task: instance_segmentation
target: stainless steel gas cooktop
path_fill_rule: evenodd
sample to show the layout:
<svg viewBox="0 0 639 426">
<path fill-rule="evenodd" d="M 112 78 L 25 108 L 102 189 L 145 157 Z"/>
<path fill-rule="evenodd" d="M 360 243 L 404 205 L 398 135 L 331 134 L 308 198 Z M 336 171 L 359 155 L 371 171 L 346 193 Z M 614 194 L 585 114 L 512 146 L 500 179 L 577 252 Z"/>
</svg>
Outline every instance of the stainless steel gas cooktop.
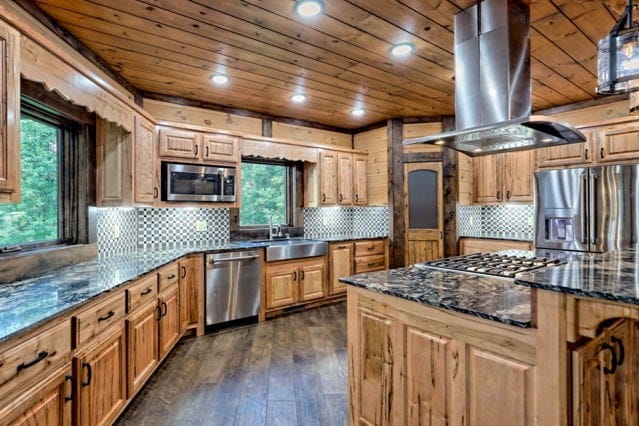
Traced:
<svg viewBox="0 0 639 426">
<path fill-rule="evenodd" d="M 431 268 L 454 271 L 458 271 L 496 276 L 510 278 L 514 278 L 516 274 L 530 271 L 547 267 L 559 265 L 563 263 L 560 259 L 553 259 L 541 257 L 534 257 L 505 254 L 489 253 L 491 254 L 476 254 L 446 258 L 417 264 L 415 266 L 419 268 Z"/>
</svg>

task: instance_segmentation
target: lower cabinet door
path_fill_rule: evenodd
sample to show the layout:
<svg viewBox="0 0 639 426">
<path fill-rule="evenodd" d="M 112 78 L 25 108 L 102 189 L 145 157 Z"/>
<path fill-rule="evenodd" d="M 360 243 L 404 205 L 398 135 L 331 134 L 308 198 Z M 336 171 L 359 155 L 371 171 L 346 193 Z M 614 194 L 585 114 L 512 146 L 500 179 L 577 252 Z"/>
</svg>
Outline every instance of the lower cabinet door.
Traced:
<svg viewBox="0 0 639 426">
<path fill-rule="evenodd" d="M 90 345 L 85 349 L 77 352 L 74 358 L 74 375 L 78 381 L 78 386 L 76 410 L 76 417 L 78 425 L 110 425 L 120 412 L 126 402 L 125 387 L 125 349 L 124 334 L 122 325 L 118 325 L 94 338 L 99 342 Z"/>
<path fill-rule="evenodd" d="M 70 362 L 67 365 L 59 369 L 20 395 L 5 407 L 0 410 L 0 424 L 5 425 L 61 425 L 66 426 L 71 424 L 71 413 L 73 394 L 73 379 Z"/>
<path fill-rule="evenodd" d="M 128 318 L 126 322 L 127 348 L 127 396 L 130 398 L 134 395 L 152 373 L 158 363 L 158 324 L 160 317 L 160 308 L 157 303 L 156 298 Z"/>
<path fill-rule="evenodd" d="M 179 305 L 179 288 L 177 282 L 161 294 L 159 298 L 160 311 L 159 332 L 159 355 L 160 359 L 170 350 L 180 337 L 181 333 L 181 327 Z"/>
<path fill-rule="evenodd" d="M 353 243 L 345 243 L 343 244 L 331 246 L 329 250 L 329 258 L 330 270 L 329 291 L 331 295 L 346 292 L 346 284 L 339 281 L 339 278 L 353 275 Z"/>
<path fill-rule="evenodd" d="M 325 282 L 326 278 L 324 262 L 318 262 L 320 263 L 304 265 L 300 267 L 299 272 L 300 298 L 301 301 L 307 301 L 322 298 L 325 296 Z"/>
<path fill-rule="evenodd" d="M 298 272 L 296 266 L 287 265 L 267 266 L 266 275 L 266 310 L 270 309 L 284 307 L 292 305 L 297 302 L 297 297 L 296 290 L 298 279 Z"/>
</svg>

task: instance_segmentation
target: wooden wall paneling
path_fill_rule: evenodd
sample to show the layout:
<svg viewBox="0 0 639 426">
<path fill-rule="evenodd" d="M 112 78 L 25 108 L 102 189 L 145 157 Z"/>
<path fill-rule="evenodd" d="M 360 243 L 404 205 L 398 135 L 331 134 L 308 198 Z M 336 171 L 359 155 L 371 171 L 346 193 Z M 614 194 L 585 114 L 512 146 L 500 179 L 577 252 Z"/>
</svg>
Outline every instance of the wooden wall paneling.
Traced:
<svg viewBox="0 0 639 426">
<path fill-rule="evenodd" d="M 341 133 L 337 132 L 292 125 L 275 121 L 272 129 L 274 138 L 278 138 L 291 139 L 303 142 L 316 143 L 327 145 L 335 145 L 347 148 L 353 148 L 352 134 L 348 133 Z"/>
<path fill-rule="evenodd" d="M 390 245 L 390 268 L 400 267 L 404 265 L 405 251 L 405 236 L 404 203 L 403 195 L 404 193 L 404 169 L 402 160 L 403 156 L 403 123 L 402 119 L 393 119 L 388 121 L 387 126 L 387 156 L 388 160 L 387 165 L 388 183 L 388 198 L 390 225 L 389 235 Z"/>
<path fill-rule="evenodd" d="M 474 195 L 474 178 L 473 159 L 471 157 L 459 152 L 457 152 L 458 188 L 458 203 L 465 205 L 472 204 Z"/>
<path fill-rule="evenodd" d="M 353 137 L 353 145 L 354 149 L 361 150 L 368 152 L 367 161 L 367 181 L 368 205 L 388 205 L 388 144 L 387 140 L 388 136 L 386 126 L 379 128 L 355 134 Z"/>
<path fill-rule="evenodd" d="M 159 121 L 164 121 L 180 123 L 206 127 L 213 129 L 235 131 L 248 134 L 258 135 L 262 135 L 262 121 L 256 118 L 248 117 L 220 112 L 207 109 L 175 104 L 144 98 L 144 108 Z"/>
</svg>

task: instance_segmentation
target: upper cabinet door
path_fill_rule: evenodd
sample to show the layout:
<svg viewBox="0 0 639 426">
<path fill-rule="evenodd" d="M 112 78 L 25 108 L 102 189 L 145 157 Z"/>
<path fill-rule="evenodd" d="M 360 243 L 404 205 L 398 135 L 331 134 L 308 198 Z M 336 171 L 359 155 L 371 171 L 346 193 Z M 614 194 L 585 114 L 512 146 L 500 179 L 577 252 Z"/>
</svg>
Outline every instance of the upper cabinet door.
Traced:
<svg viewBox="0 0 639 426">
<path fill-rule="evenodd" d="M 0 73 L 0 114 L 0 202 L 20 202 L 20 128 L 19 126 L 20 108 L 19 37 L 18 32 L 0 21 Z"/>
<path fill-rule="evenodd" d="M 475 202 L 479 203 L 500 202 L 503 200 L 503 166 L 502 168 L 503 158 L 501 154 L 495 155 L 487 155 L 473 158 L 474 166 L 475 198 Z"/>
<path fill-rule="evenodd" d="M 593 150 L 593 141 L 596 137 L 595 130 L 581 130 L 587 138 L 586 142 L 563 145 L 545 148 L 536 149 L 536 166 L 539 168 L 586 164 L 592 163 L 595 156 Z"/>
<path fill-rule="evenodd" d="M 532 188 L 533 164 L 533 150 L 511 152 L 504 154 L 504 172 L 505 178 L 503 199 L 507 202 L 533 202 Z"/>
<path fill-rule="evenodd" d="M 600 133 L 598 148 L 596 156 L 598 162 L 603 162 L 633 160 L 639 158 L 639 125 L 629 125 L 625 124 L 619 126 L 611 127 L 604 130 Z"/>
<path fill-rule="evenodd" d="M 159 153 L 160 157 L 168 157 L 194 159 L 201 157 L 200 148 L 200 135 L 196 132 L 167 128 L 160 129 Z"/>
<path fill-rule="evenodd" d="M 353 158 L 353 204 L 358 205 L 365 205 L 368 203 L 367 190 L 367 157 L 364 155 L 354 155 Z"/>
<path fill-rule="evenodd" d="M 237 163 L 238 159 L 238 137 L 222 134 L 211 134 L 207 133 L 202 135 L 202 158 L 206 161 L 220 161 Z"/>
<path fill-rule="evenodd" d="M 156 148 L 155 137 L 155 126 L 150 121 L 139 115 L 135 115 L 134 142 L 134 196 L 135 202 L 142 203 L 153 203 L 158 196 L 158 188 L 156 180 L 157 174 L 155 169 L 156 164 L 155 157 Z"/>
<path fill-rule="evenodd" d="M 320 153 L 320 199 L 319 201 L 321 205 L 337 204 L 337 155 L 335 152 L 325 151 Z"/>
<path fill-rule="evenodd" d="M 338 203 L 341 204 L 348 205 L 352 204 L 353 184 L 353 158 L 351 154 L 339 153 L 338 156 Z"/>
</svg>

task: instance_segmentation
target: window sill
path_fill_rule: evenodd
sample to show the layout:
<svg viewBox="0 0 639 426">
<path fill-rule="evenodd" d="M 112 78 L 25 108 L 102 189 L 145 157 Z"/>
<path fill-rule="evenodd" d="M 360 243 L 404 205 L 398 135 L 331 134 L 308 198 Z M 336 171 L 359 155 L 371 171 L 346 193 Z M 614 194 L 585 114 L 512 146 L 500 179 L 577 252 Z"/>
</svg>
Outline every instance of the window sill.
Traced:
<svg viewBox="0 0 639 426">
<path fill-rule="evenodd" d="M 0 256 L 0 284 L 7 283 L 32 277 L 60 268 L 71 265 L 92 260 L 97 257 L 97 244 L 91 244 L 66 245 L 49 247 L 45 247 L 24 252 L 10 253 Z"/>
</svg>

